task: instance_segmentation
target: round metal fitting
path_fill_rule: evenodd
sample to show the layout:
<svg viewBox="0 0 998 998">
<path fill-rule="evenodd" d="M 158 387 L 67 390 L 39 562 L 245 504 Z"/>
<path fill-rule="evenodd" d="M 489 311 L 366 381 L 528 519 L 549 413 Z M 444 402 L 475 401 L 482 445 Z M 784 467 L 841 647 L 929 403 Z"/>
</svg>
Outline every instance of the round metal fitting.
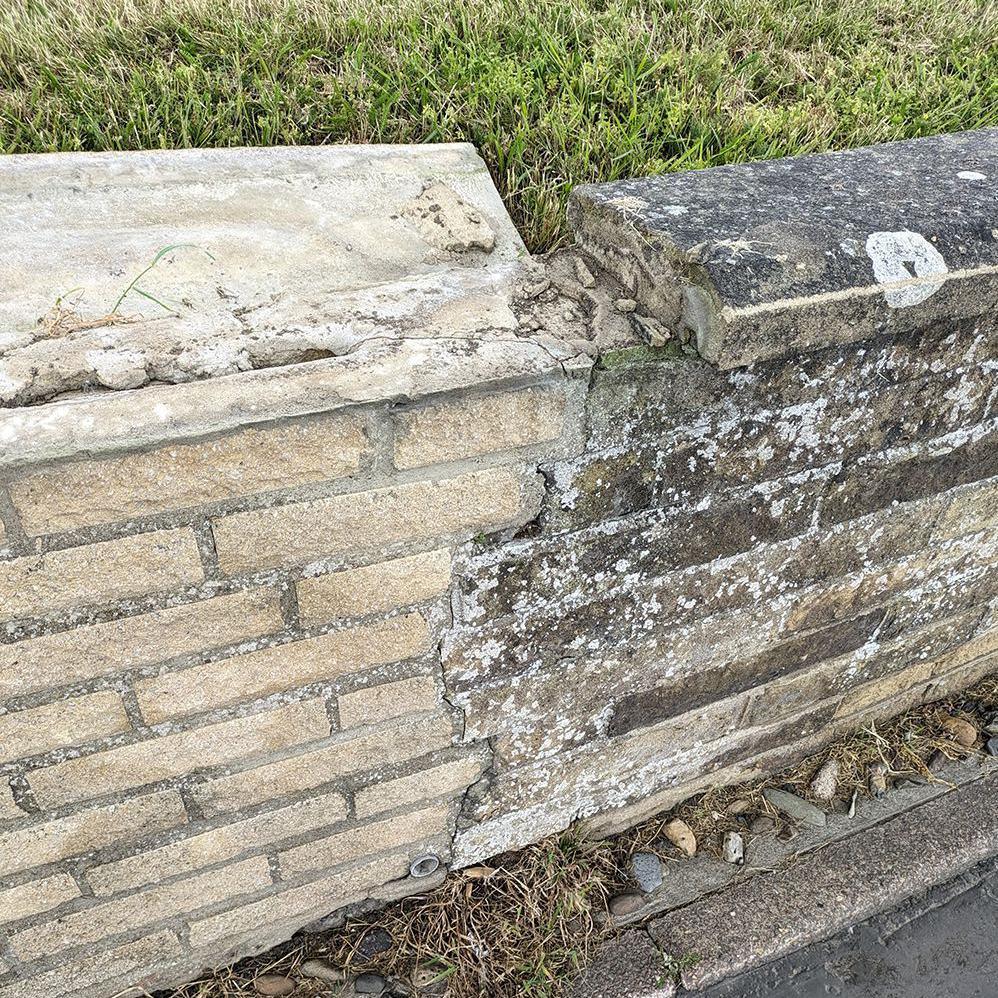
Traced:
<svg viewBox="0 0 998 998">
<path fill-rule="evenodd" d="M 416 878 L 424 878 L 430 876 L 438 870 L 440 866 L 440 860 L 435 854 L 426 854 L 413 861 L 410 867 L 410 875 Z"/>
</svg>

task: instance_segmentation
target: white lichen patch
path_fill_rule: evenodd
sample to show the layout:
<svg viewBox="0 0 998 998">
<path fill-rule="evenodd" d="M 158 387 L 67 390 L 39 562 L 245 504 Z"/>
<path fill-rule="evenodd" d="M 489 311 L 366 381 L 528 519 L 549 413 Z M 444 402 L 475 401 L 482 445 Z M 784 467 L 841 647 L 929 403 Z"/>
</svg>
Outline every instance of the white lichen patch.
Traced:
<svg viewBox="0 0 998 998">
<path fill-rule="evenodd" d="M 948 268 L 940 251 L 921 234 L 906 230 L 891 232 L 874 232 L 867 237 L 865 249 L 872 262 L 874 278 L 883 286 L 886 301 L 892 308 L 904 308 L 919 304 L 940 289 L 945 281 Z"/>
</svg>

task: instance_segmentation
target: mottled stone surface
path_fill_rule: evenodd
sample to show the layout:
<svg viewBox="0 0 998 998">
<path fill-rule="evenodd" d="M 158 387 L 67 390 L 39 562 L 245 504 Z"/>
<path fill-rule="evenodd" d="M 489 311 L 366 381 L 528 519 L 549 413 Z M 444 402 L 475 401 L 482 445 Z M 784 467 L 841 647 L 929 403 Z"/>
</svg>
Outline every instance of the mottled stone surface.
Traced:
<svg viewBox="0 0 998 998">
<path fill-rule="evenodd" d="M 625 285 L 671 329 L 692 328 L 701 354 L 725 367 L 867 337 L 878 331 L 920 328 L 937 318 L 975 317 L 994 305 L 998 291 L 998 187 L 998 129 L 893 143 L 847 152 L 799 157 L 576 188 L 571 209 L 581 245 L 623 278 Z"/>
</svg>

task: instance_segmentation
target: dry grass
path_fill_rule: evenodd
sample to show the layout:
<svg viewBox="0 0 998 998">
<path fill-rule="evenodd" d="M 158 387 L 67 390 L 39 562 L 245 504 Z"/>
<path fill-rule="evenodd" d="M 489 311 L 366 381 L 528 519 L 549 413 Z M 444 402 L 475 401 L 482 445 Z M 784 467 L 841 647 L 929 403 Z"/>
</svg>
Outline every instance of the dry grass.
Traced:
<svg viewBox="0 0 998 998">
<path fill-rule="evenodd" d="M 998 710 L 998 677 L 992 677 L 948 701 L 914 708 L 897 717 L 863 727 L 790 770 L 758 783 L 712 789 L 611 839 L 588 841 L 578 829 L 546 840 L 527 849 L 495 858 L 489 864 L 455 872 L 437 889 L 349 921 L 344 928 L 322 935 L 302 936 L 264 956 L 253 958 L 173 992 L 168 998 L 247 998 L 255 993 L 251 981 L 261 973 L 280 973 L 294 978 L 304 959 L 323 958 L 353 974 L 371 970 L 390 976 L 414 994 L 445 994 L 450 998 L 556 998 L 599 943 L 613 929 L 607 917 L 608 898 L 628 887 L 628 860 L 635 851 L 653 851 L 667 862 L 683 862 L 680 852 L 662 838 L 665 823 L 679 816 L 691 826 L 703 851 L 718 855 L 725 830 L 744 830 L 746 821 L 763 813 L 773 817 L 780 835 L 791 836 L 794 828 L 762 796 L 767 787 L 780 786 L 807 798 L 814 774 L 830 757 L 840 761 L 839 807 L 845 807 L 856 796 L 868 796 L 868 772 L 873 763 L 886 764 L 890 779 L 913 778 L 934 779 L 928 764 L 938 752 L 953 760 L 981 751 L 958 746 L 939 723 L 942 717 L 958 713 L 981 727 L 985 718 Z M 296 998 L 334 994 L 327 985 L 303 980 L 295 992 Z M 374 934 L 388 933 L 393 945 L 372 956 L 370 942 Z M 737 799 L 748 801 L 748 812 L 737 818 L 728 808 Z"/>
</svg>

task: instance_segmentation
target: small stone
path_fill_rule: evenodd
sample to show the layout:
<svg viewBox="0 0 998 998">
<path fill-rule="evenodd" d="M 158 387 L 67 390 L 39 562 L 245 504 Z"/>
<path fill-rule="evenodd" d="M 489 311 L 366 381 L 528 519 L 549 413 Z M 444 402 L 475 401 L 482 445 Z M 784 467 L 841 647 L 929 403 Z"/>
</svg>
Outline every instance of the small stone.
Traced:
<svg viewBox="0 0 998 998">
<path fill-rule="evenodd" d="M 643 907 L 645 903 L 644 899 L 641 894 L 633 893 L 624 893 L 611 898 L 609 905 L 609 909 L 611 914 L 618 917 L 626 916 L 637 911 Z"/>
<path fill-rule="evenodd" d="M 319 959 L 311 959 L 304 962 L 299 968 L 299 972 L 302 976 L 331 983 L 340 983 L 346 980 L 346 974 L 344 970 L 335 967 L 327 961 Z"/>
<path fill-rule="evenodd" d="M 965 719 L 951 714 L 940 719 L 940 726 L 961 746 L 967 748 L 973 747 L 978 737 L 978 730 L 974 725 Z"/>
<path fill-rule="evenodd" d="M 831 758 L 826 761 L 817 772 L 810 785 L 810 792 L 818 799 L 826 803 L 833 800 L 836 793 L 841 766 L 838 760 Z"/>
<path fill-rule="evenodd" d="M 619 313 L 626 314 L 633 312 L 637 308 L 637 303 L 634 299 L 626 298 L 621 298 L 614 301 L 614 306 Z"/>
<path fill-rule="evenodd" d="M 937 751 L 929 758 L 927 766 L 931 773 L 938 773 L 944 769 L 949 762 L 948 757 L 942 751 Z"/>
<path fill-rule="evenodd" d="M 391 935 L 383 928 L 377 927 L 366 933 L 360 940 L 356 948 L 359 954 L 368 960 L 379 954 L 391 949 L 393 942 Z"/>
<path fill-rule="evenodd" d="M 728 831 L 724 836 L 722 847 L 722 857 L 725 862 L 736 865 L 742 865 L 744 862 L 744 841 L 740 833 Z"/>
<path fill-rule="evenodd" d="M 751 809 L 751 802 L 746 798 L 738 798 L 730 803 L 726 808 L 726 812 L 731 815 L 737 816 L 742 815 Z"/>
<path fill-rule="evenodd" d="M 630 862 L 632 877 L 644 893 L 651 893 L 658 889 L 663 883 L 662 863 L 657 856 L 651 853 L 639 852 L 632 856 Z"/>
<path fill-rule="evenodd" d="M 283 975 L 266 974 L 255 978 L 253 982 L 254 989 L 258 994 L 266 996 L 288 996 L 293 994 L 296 986 L 294 981 Z"/>
<path fill-rule="evenodd" d="M 575 258 L 575 268 L 577 280 L 585 288 L 590 288 L 596 285 L 596 281 L 593 275 L 585 263 L 581 258 Z"/>
<path fill-rule="evenodd" d="M 664 828 L 664 833 L 667 839 L 688 857 L 694 856 L 697 849 L 697 840 L 692 830 L 686 822 L 678 818 L 670 821 Z"/>
<path fill-rule="evenodd" d="M 993 736 L 986 742 L 986 750 L 989 755 L 994 757 L 998 757 L 998 736 Z"/>
<path fill-rule="evenodd" d="M 749 827 L 750 833 L 754 835 L 764 834 L 773 831 L 776 826 L 775 822 L 769 815 L 760 815 L 753 820 Z"/>
<path fill-rule="evenodd" d="M 477 880 L 486 879 L 494 873 L 495 869 L 491 867 L 479 865 L 465 868 L 461 872 L 464 877 L 468 879 Z"/>
<path fill-rule="evenodd" d="M 827 819 L 826 814 L 819 808 L 796 795 L 785 791 L 774 789 L 766 789 L 763 793 L 765 798 L 780 812 L 798 821 L 817 827 L 825 827 Z"/>
<path fill-rule="evenodd" d="M 374 973 L 365 973 L 360 975 L 355 979 L 353 984 L 355 991 L 359 994 L 381 995 L 387 987 L 387 982 L 385 978 L 378 974 Z"/>
<path fill-rule="evenodd" d="M 878 799 L 883 797 L 887 791 L 887 774 L 888 770 L 886 765 L 882 763 L 876 763 L 871 766 L 869 771 L 868 782 L 869 788 L 871 795 Z"/>
</svg>

